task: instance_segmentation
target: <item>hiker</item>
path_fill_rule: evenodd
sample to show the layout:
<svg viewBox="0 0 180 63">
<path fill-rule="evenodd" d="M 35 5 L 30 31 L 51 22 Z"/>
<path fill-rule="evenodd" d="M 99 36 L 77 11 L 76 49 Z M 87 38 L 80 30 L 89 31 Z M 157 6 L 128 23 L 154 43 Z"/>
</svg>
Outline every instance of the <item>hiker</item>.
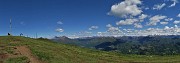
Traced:
<svg viewBox="0 0 180 63">
<path fill-rule="evenodd" d="M 8 37 L 9 36 L 12 34 L 8 33 Z"/>
<path fill-rule="evenodd" d="M 23 36 L 22 32 L 20 35 L 21 36 Z"/>
</svg>

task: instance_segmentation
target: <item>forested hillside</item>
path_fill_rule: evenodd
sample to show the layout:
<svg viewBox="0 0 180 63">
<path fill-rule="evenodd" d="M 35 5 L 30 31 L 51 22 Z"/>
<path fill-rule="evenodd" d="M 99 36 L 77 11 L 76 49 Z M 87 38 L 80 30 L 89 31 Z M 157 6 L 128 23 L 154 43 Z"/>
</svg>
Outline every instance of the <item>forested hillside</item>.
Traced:
<svg viewBox="0 0 180 63">
<path fill-rule="evenodd" d="M 180 54 L 180 36 L 177 36 L 173 35 L 171 36 L 141 36 L 137 37 L 137 36 L 135 37 L 131 36 L 115 37 L 95 37 L 87 38 L 79 39 L 81 38 L 75 39 L 62 39 L 62 37 L 56 38 L 56 41 L 54 38 L 54 41 L 63 43 L 76 45 L 85 47 L 90 48 L 95 48 L 99 50 L 108 51 L 113 51 L 125 54 L 130 54 L 147 55 L 173 55 Z"/>
</svg>

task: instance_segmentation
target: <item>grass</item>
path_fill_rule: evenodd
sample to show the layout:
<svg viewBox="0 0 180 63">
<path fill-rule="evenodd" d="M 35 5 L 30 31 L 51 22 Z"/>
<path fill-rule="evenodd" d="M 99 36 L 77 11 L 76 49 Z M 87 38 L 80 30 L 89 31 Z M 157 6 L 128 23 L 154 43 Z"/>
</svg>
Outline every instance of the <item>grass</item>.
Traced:
<svg viewBox="0 0 180 63">
<path fill-rule="evenodd" d="M 28 63 L 29 61 L 27 57 L 18 57 L 16 58 L 10 58 L 5 61 L 5 63 Z"/>
<path fill-rule="evenodd" d="M 5 50 L 7 53 L 12 54 L 14 53 L 13 49 L 9 47 L 6 47 Z"/>
<path fill-rule="evenodd" d="M 72 45 L 68 45 L 59 43 L 52 42 L 48 40 L 40 40 L 28 38 L 22 37 L 11 37 L 3 36 L 5 37 L 0 37 L 0 43 L 2 43 L 6 45 L 18 46 L 25 45 L 29 47 L 33 54 L 39 58 L 40 59 L 48 63 L 180 63 L 180 59 L 179 61 L 180 55 L 170 56 L 158 56 L 154 55 L 150 56 L 142 55 L 127 55 L 114 52 L 108 52 L 96 50 L 91 49 L 83 48 L 76 46 Z M 12 44 L 7 42 L 11 42 L 13 41 L 18 43 Z M 16 60 L 20 61 L 17 59 L 16 59 Z"/>
</svg>

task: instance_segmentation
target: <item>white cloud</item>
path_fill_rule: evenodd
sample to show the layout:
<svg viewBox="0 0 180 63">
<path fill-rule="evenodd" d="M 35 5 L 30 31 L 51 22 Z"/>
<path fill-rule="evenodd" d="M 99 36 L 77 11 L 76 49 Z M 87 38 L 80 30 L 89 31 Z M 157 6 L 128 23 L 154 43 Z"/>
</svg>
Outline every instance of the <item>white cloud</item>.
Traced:
<svg viewBox="0 0 180 63">
<path fill-rule="evenodd" d="M 63 32 L 65 31 L 61 28 L 58 28 L 54 31 L 59 32 Z M 60 21 L 57 22 L 58 25 L 62 25 L 63 23 Z"/>
<path fill-rule="evenodd" d="M 178 34 L 179 36 L 180 28 L 176 25 L 173 27 L 171 27 L 165 26 L 164 31 L 165 32 L 169 34 L 170 35 L 174 34 Z"/>
<path fill-rule="evenodd" d="M 139 19 L 142 20 L 148 17 L 149 16 L 145 14 L 141 14 L 141 16 L 139 16 Z"/>
<path fill-rule="evenodd" d="M 180 17 L 180 14 L 178 14 L 177 17 Z"/>
<path fill-rule="evenodd" d="M 121 17 L 135 16 L 136 16 L 142 13 L 143 11 L 137 6 L 143 3 L 139 0 L 126 0 L 118 4 L 116 4 L 111 7 L 111 11 L 107 14 L 112 15 L 113 15 Z"/>
<path fill-rule="evenodd" d="M 163 29 L 160 29 L 160 28 L 149 28 L 145 30 L 136 30 L 136 32 L 132 32 L 138 35 L 143 36 L 144 34 L 146 37 L 147 35 L 177 35 L 177 34 L 180 35 L 179 31 L 180 32 L 180 28 L 176 25 L 174 27 L 165 26 Z M 137 33 L 136 33 L 137 32 Z"/>
<path fill-rule="evenodd" d="M 176 25 L 173 26 L 175 27 L 164 26 L 166 27 L 159 29 L 161 28 L 150 28 L 143 30 L 128 29 L 123 29 L 123 31 L 121 31 L 116 27 L 113 27 L 112 25 L 112 29 L 113 31 L 109 32 L 99 32 L 97 33 L 99 37 L 100 36 L 115 36 L 113 37 L 122 36 L 141 36 L 156 35 L 180 35 L 180 28 Z M 118 33 L 113 32 L 114 30 L 115 30 L 117 30 L 121 32 Z"/>
<path fill-rule="evenodd" d="M 93 37 L 92 32 L 86 31 L 82 31 L 75 34 L 75 35 L 79 37 L 92 37 L 92 35 Z"/>
<path fill-rule="evenodd" d="M 177 24 L 176 26 L 175 24 L 175 28 L 178 28 Z"/>
<path fill-rule="evenodd" d="M 141 14 L 139 17 L 139 19 L 141 22 L 145 20 L 144 19 L 148 17 L 149 16 L 145 14 Z"/>
<path fill-rule="evenodd" d="M 113 27 L 111 26 L 113 25 L 110 24 L 106 25 L 106 27 Z"/>
<path fill-rule="evenodd" d="M 128 19 L 124 20 L 120 20 L 119 22 L 116 22 L 116 25 L 131 25 L 137 22 L 139 22 L 139 20 L 137 19 Z"/>
<path fill-rule="evenodd" d="M 178 4 L 178 0 L 170 0 L 174 3 L 172 4 L 168 7 L 172 7 L 176 6 L 177 2 Z"/>
<path fill-rule="evenodd" d="M 151 8 L 147 7 L 146 6 L 145 10 L 149 10 Z"/>
<path fill-rule="evenodd" d="M 166 18 L 165 21 L 172 21 L 174 19 L 172 18 Z"/>
<path fill-rule="evenodd" d="M 171 28 L 167 26 L 166 26 L 163 28 L 166 30 Z"/>
<path fill-rule="evenodd" d="M 60 21 L 58 21 L 57 24 L 62 25 L 60 24 L 64 24 Z"/>
<path fill-rule="evenodd" d="M 168 7 L 173 7 L 177 4 L 175 2 Z"/>
<path fill-rule="evenodd" d="M 97 26 L 92 26 L 88 29 L 90 30 L 94 30 L 100 28 Z"/>
<path fill-rule="evenodd" d="M 154 16 L 149 19 L 150 21 L 150 22 L 146 24 L 148 25 L 157 25 L 157 23 L 161 21 L 163 19 L 167 18 L 167 16 L 156 15 Z"/>
<path fill-rule="evenodd" d="M 168 22 L 160 22 L 160 24 L 164 25 L 168 24 Z"/>
<path fill-rule="evenodd" d="M 139 23 L 135 23 L 134 26 L 136 28 L 143 28 L 143 26 Z"/>
<path fill-rule="evenodd" d="M 180 22 L 180 21 L 176 20 L 175 19 L 174 24 L 179 24 Z"/>
<path fill-rule="evenodd" d="M 134 29 L 124 29 L 122 30 L 126 32 L 123 33 L 133 33 L 134 31 Z"/>
<path fill-rule="evenodd" d="M 58 28 L 54 31 L 59 32 L 63 32 L 65 31 L 61 28 Z"/>
<path fill-rule="evenodd" d="M 166 27 L 159 29 L 161 28 L 150 28 L 143 30 L 128 29 L 123 29 L 123 31 L 121 31 L 117 28 L 119 27 L 113 27 L 113 26 L 108 28 L 108 31 L 106 32 L 97 32 L 97 36 L 112 36 L 116 37 L 121 36 L 141 36 L 156 35 L 180 35 L 180 30 L 179 26 L 175 25 L 173 26 L 175 27 L 164 26 Z"/>
<path fill-rule="evenodd" d="M 120 32 L 119 28 L 117 27 L 110 27 L 109 29 L 108 27 L 108 32 Z"/>
<path fill-rule="evenodd" d="M 120 27 L 113 27 L 112 25 L 108 24 L 107 27 L 108 28 L 107 32 L 116 33 L 120 33 L 121 32 L 119 28 Z"/>
<path fill-rule="evenodd" d="M 166 4 L 164 3 L 162 4 L 154 5 L 153 9 L 156 10 L 160 10 L 164 7 L 165 7 Z"/>
<path fill-rule="evenodd" d="M 101 32 L 97 32 L 97 36 L 104 36 L 106 33 Z"/>
</svg>

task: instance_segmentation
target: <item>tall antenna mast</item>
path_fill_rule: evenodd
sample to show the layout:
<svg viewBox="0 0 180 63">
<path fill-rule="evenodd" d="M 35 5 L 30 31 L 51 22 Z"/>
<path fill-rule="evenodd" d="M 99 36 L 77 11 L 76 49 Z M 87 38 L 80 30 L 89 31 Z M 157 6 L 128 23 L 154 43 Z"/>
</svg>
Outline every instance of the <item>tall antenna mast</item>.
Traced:
<svg viewBox="0 0 180 63">
<path fill-rule="evenodd" d="M 12 21 L 10 17 L 10 34 L 12 34 Z"/>
<path fill-rule="evenodd" d="M 37 32 L 36 34 L 36 40 L 38 37 Z"/>
</svg>

